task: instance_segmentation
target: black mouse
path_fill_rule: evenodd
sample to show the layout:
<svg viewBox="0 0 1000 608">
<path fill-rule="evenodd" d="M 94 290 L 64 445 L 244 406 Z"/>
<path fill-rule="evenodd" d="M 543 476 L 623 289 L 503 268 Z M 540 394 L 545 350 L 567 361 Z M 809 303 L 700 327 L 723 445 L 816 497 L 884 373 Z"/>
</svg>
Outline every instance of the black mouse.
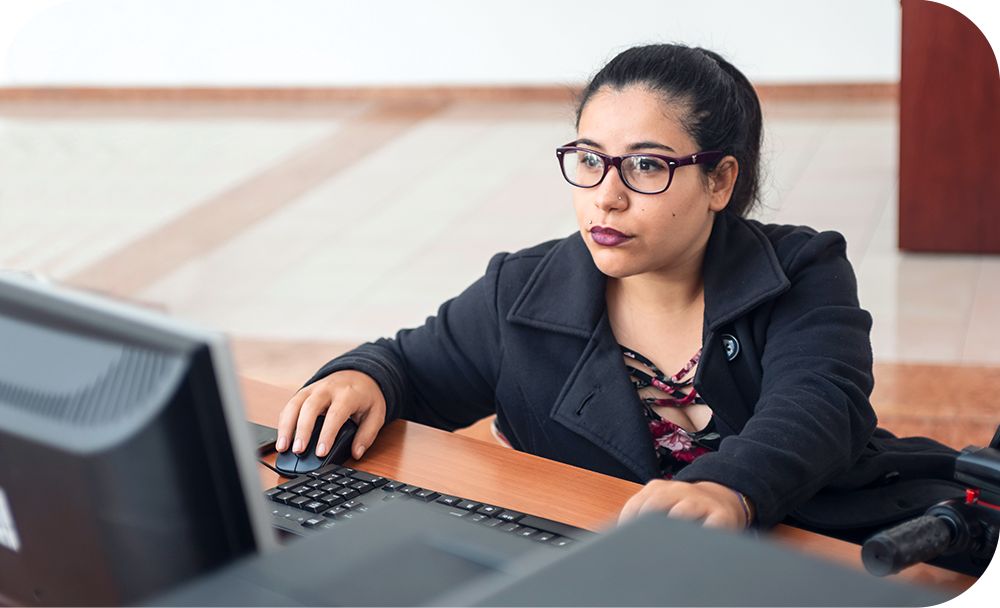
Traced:
<svg viewBox="0 0 1000 608">
<path fill-rule="evenodd" d="M 313 431 L 306 449 L 299 456 L 290 449 L 278 453 L 275 463 L 275 467 L 283 476 L 294 477 L 308 473 L 330 464 L 342 464 L 350 457 L 353 440 L 357 430 L 357 424 L 349 418 L 339 431 L 328 454 L 323 459 L 316 456 L 315 451 L 324 421 L 326 416 L 319 416 L 316 421 Z"/>
</svg>

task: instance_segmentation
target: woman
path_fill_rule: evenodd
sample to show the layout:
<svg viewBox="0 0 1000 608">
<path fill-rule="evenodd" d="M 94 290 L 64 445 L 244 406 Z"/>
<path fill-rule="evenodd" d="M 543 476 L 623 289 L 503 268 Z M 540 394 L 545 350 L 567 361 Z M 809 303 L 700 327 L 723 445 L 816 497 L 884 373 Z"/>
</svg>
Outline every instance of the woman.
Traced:
<svg viewBox="0 0 1000 608">
<path fill-rule="evenodd" d="M 858 306 L 856 283 L 841 234 L 800 227 L 768 225 L 745 219 L 756 199 L 762 126 L 759 101 L 745 76 L 714 52 L 677 45 L 655 45 L 628 49 L 605 66 L 585 89 L 577 113 L 577 139 L 556 151 L 564 177 L 572 186 L 579 233 L 515 253 L 494 256 L 482 277 L 420 327 L 364 345 L 328 363 L 289 402 L 280 414 L 278 449 L 303 450 L 318 414 L 327 414 L 317 453 L 322 456 L 348 416 L 360 422 L 352 453 L 359 459 L 385 421 L 400 417 L 446 429 L 462 427 L 495 412 L 498 432 L 516 449 L 647 484 L 623 507 L 623 520 L 653 508 L 727 528 L 774 525 L 857 462 L 875 429 L 876 418 L 868 399 L 873 385 L 869 314 Z"/>
</svg>

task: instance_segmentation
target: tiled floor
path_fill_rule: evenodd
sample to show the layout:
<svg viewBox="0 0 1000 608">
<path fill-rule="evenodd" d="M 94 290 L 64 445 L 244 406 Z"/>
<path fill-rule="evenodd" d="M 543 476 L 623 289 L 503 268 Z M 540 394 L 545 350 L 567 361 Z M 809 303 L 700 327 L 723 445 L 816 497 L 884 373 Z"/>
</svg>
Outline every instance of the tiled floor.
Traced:
<svg viewBox="0 0 1000 608">
<path fill-rule="evenodd" d="M 490 256 L 574 231 L 569 189 L 558 174 L 552 148 L 573 138 L 571 108 L 563 103 L 460 102 L 410 105 L 380 102 L 313 102 L 308 104 L 150 105 L 0 105 L 0 268 L 22 269 L 140 301 L 230 333 L 244 372 L 282 384 L 295 385 L 329 356 L 360 342 L 419 322 L 481 274 Z M 955 386 L 951 371 L 982 380 L 992 391 L 969 394 L 983 426 L 1000 422 L 996 366 L 1000 366 L 1000 259 L 980 256 L 905 254 L 896 250 L 897 122 L 895 101 L 769 101 L 765 106 L 766 136 L 763 220 L 838 230 L 848 238 L 848 252 L 858 274 L 861 304 L 874 314 L 873 350 L 884 374 L 933 375 L 940 384 Z M 956 393 L 944 393 L 936 406 L 947 408 Z M 932 403 L 929 397 L 910 394 L 908 399 Z"/>
</svg>

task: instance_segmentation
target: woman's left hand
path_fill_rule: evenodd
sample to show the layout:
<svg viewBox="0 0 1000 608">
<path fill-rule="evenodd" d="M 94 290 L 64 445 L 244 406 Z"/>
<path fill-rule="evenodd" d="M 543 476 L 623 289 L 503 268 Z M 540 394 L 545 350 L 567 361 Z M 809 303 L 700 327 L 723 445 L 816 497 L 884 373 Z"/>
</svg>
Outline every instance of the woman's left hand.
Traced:
<svg viewBox="0 0 1000 608">
<path fill-rule="evenodd" d="M 747 518 L 739 496 L 731 489 L 718 483 L 703 481 L 693 483 L 658 479 L 650 481 L 624 505 L 619 517 L 620 524 L 650 510 L 665 510 L 669 516 L 702 521 L 705 526 L 735 529 L 744 529 L 747 525 Z"/>
</svg>

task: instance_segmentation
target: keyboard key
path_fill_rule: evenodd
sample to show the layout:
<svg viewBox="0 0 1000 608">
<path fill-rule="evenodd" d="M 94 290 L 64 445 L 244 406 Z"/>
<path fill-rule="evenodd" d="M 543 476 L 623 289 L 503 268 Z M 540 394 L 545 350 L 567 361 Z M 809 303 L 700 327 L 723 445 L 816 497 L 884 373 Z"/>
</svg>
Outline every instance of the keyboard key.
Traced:
<svg viewBox="0 0 1000 608">
<path fill-rule="evenodd" d="M 356 471 L 350 475 L 351 477 L 356 480 L 374 484 L 374 480 L 383 479 L 383 478 L 361 471 Z"/>
<path fill-rule="evenodd" d="M 504 509 L 491 505 L 483 505 L 476 511 L 489 516 L 494 517 Z"/>
<path fill-rule="evenodd" d="M 558 547 L 568 547 L 574 544 L 575 541 L 571 539 L 563 537 L 557 537 L 548 543 Z"/>
<path fill-rule="evenodd" d="M 504 521 L 498 519 L 492 518 L 485 518 L 479 522 L 480 524 L 489 527 L 496 527 L 502 525 L 506 525 Z"/>
<path fill-rule="evenodd" d="M 509 510 L 506 510 L 496 515 L 497 518 L 508 522 L 516 522 L 525 516 L 523 513 L 518 512 Z"/>
<path fill-rule="evenodd" d="M 319 479 L 313 479 L 305 484 L 312 488 L 319 488 L 327 483 Z"/>
<path fill-rule="evenodd" d="M 322 490 L 315 489 L 303 495 L 307 497 L 313 499 L 318 499 L 327 493 Z"/>
<path fill-rule="evenodd" d="M 279 526 L 283 527 L 283 529 L 288 529 L 283 526 L 304 522 L 309 517 L 304 512 L 290 507 L 279 506 L 277 509 L 273 509 L 271 513 L 273 519 L 280 522 Z"/>
<path fill-rule="evenodd" d="M 356 499 L 352 499 L 343 503 L 341 506 L 347 509 L 353 509 L 360 506 L 363 506 L 363 503 Z"/>
<path fill-rule="evenodd" d="M 298 486 L 306 483 L 312 479 L 307 476 L 300 476 L 279 485 L 277 487 L 283 490 L 288 491 Z"/>
<path fill-rule="evenodd" d="M 308 503 L 313 502 L 313 499 L 305 496 L 298 496 L 290 500 L 287 504 L 295 507 L 302 508 L 304 504 Z"/>
<path fill-rule="evenodd" d="M 272 496 L 272 500 L 284 504 L 289 504 L 287 503 L 298 496 L 294 494 L 289 492 L 284 492 L 273 497 Z"/>
<path fill-rule="evenodd" d="M 374 489 L 374 487 L 372 484 L 365 482 L 359 481 L 349 486 L 357 491 L 362 494 L 366 493 Z"/>
<path fill-rule="evenodd" d="M 510 532 L 512 533 L 518 531 L 522 527 L 515 523 L 507 523 L 497 527 L 496 529 L 506 532 Z"/>
<path fill-rule="evenodd" d="M 333 483 L 343 487 L 348 487 L 356 481 L 351 478 L 346 476 L 337 479 Z"/>
<path fill-rule="evenodd" d="M 348 510 L 342 507 L 336 507 L 323 512 L 322 515 L 327 518 L 338 519 L 344 514 L 349 512 Z"/>
<path fill-rule="evenodd" d="M 323 502 L 330 506 L 337 506 L 343 503 L 346 499 L 336 494 L 330 493 L 316 499 Z"/>
<path fill-rule="evenodd" d="M 411 495 L 417 492 L 422 490 L 422 488 L 408 485 L 405 485 L 397 489 L 397 491 L 406 494 Z"/>
<path fill-rule="evenodd" d="M 447 495 L 442 495 L 435 501 L 450 506 L 454 506 L 463 499 L 455 496 Z"/>
<path fill-rule="evenodd" d="M 382 486 L 383 491 L 392 492 L 398 491 L 398 489 L 406 485 L 404 483 L 396 481 L 390 481 Z"/>
<path fill-rule="evenodd" d="M 351 488 L 343 487 L 334 493 L 348 500 L 352 498 L 356 497 L 360 495 L 358 491 Z"/>
<path fill-rule="evenodd" d="M 588 534 L 588 532 L 563 523 L 530 515 L 526 515 L 518 520 L 521 525 L 528 526 L 562 536 L 566 536 L 576 538 L 585 538 Z"/>
<path fill-rule="evenodd" d="M 312 528 L 324 523 L 326 519 L 313 517 L 305 520 L 301 525 L 308 528 Z"/>
<path fill-rule="evenodd" d="M 336 472 L 344 476 L 350 476 L 357 472 L 353 469 L 348 467 L 337 467 Z"/>
<path fill-rule="evenodd" d="M 428 505 L 454 517 L 464 517 L 472 514 L 464 509 L 460 509 L 456 506 L 450 506 L 440 502 L 429 502 Z"/>
<path fill-rule="evenodd" d="M 336 473 L 330 473 L 319 478 L 326 482 L 333 482 L 343 477 Z"/>
<path fill-rule="evenodd" d="M 538 542 L 547 542 L 555 538 L 555 535 L 548 532 L 540 532 L 534 535 L 532 539 Z"/>
<path fill-rule="evenodd" d="M 284 493 L 282 489 L 276 487 L 268 490 L 264 492 L 264 496 L 269 499 L 272 499 L 279 494 Z"/>
<path fill-rule="evenodd" d="M 336 472 L 340 466 L 333 464 L 320 468 L 314 471 L 309 473 L 308 476 L 321 479 L 326 475 Z"/>
<path fill-rule="evenodd" d="M 325 492 L 332 492 L 342 487 L 334 483 L 328 483 L 318 488 Z"/>
<path fill-rule="evenodd" d="M 290 490 L 293 494 L 294 493 L 298 495 L 302 495 L 312 490 L 308 485 L 302 484 Z"/>
<path fill-rule="evenodd" d="M 314 513 L 319 513 L 328 509 L 330 507 L 325 502 L 317 501 L 310 501 L 301 508 Z"/>
<path fill-rule="evenodd" d="M 421 490 L 410 495 L 417 498 L 425 502 L 429 502 L 433 501 L 439 497 L 439 494 L 430 490 Z"/>
<path fill-rule="evenodd" d="M 478 513 L 472 513 L 465 518 L 476 523 L 489 519 L 486 515 Z"/>
<path fill-rule="evenodd" d="M 530 527 L 524 527 L 514 532 L 519 536 L 526 537 L 530 537 L 539 531 L 535 529 Z"/>
<path fill-rule="evenodd" d="M 482 506 L 482 503 L 466 500 L 462 500 L 455 505 L 456 507 L 470 511 L 474 511 Z"/>
</svg>

